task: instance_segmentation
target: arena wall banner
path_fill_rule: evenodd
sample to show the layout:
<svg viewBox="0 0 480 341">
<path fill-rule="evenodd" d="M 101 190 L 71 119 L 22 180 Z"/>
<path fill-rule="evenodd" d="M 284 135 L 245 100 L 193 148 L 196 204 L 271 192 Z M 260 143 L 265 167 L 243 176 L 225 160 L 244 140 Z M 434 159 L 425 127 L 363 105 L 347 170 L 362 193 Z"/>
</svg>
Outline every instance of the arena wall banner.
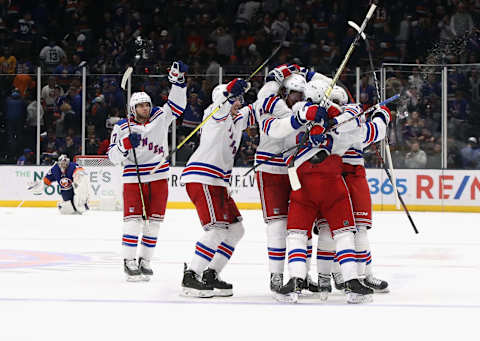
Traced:
<svg viewBox="0 0 480 341">
<path fill-rule="evenodd" d="M 396 170 L 397 186 L 410 210 L 429 211 L 447 211 L 480 212 L 480 170 Z M 0 166 L 0 206 L 47 207 L 54 207 L 60 198 L 58 185 L 46 187 L 40 194 L 34 194 L 27 190 L 28 184 L 34 181 L 41 181 L 50 167 L 44 166 Z M 259 196 L 253 173 L 244 178 L 245 168 L 235 168 L 232 173 L 231 186 L 232 195 L 241 209 L 260 209 Z M 121 180 L 119 170 L 113 167 L 94 167 L 86 169 L 89 174 L 93 194 L 97 195 L 121 198 Z M 395 210 L 393 188 L 382 169 L 367 169 L 367 176 L 373 203 L 375 210 Z M 181 167 L 171 168 L 169 183 L 169 208 L 193 208 L 184 188 L 180 183 Z"/>
</svg>

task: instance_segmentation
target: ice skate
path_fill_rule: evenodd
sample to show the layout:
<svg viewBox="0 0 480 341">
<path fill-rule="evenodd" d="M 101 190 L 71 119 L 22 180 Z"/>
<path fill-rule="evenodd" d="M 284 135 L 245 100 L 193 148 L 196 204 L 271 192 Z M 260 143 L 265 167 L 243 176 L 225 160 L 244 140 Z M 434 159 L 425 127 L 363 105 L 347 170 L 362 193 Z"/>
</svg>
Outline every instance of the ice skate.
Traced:
<svg viewBox="0 0 480 341">
<path fill-rule="evenodd" d="M 150 260 L 148 260 L 142 257 L 140 257 L 139 260 L 139 268 L 141 272 L 142 276 L 142 279 L 145 281 L 150 281 L 150 280 L 153 275 L 153 271 L 151 268 L 150 264 Z"/>
<path fill-rule="evenodd" d="M 314 294 L 319 292 L 318 285 L 314 282 L 309 274 L 307 274 L 307 276 L 304 281 L 303 285 L 304 285 L 301 295 L 302 296 L 310 296 Z"/>
<path fill-rule="evenodd" d="M 213 269 L 207 268 L 203 273 L 202 278 L 204 282 L 208 285 L 213 287 L 214 296 L 219 297 L 228 297 L 233 296 L 233 285 L 219 279 L 217 272 Z"/>
<path fill-rule="evenodd" d="M 340 272 L 334 272 L 333 274 L 332 272 L 332 277 L 333 277 L 336 290 L 341 291 L 343 292 L 345 289 L 345 284 L 342 273 Z"/>
<path fill-rule="evenodd" d="M 182 281 L 182 292 L 184 296 L 192 297 L 207 298 L 213 297 L 214 293 L 213 286 L 207 284 L 200 280 L 198 275 L 192 270 L 187 270 L 187 266 L 188 265 L 184 264 L 184 275 Z"/>
<path fill-rule="evenodd" d="M 369 288 L 365 286 L 357 279 L 353 279 L 345 282 L 345 291 L 347 295 L 347 303 L 355 304 L 364 303 L 368 303 L 372 302 L 373 289 Z"/>
<path fill-rule="evenodd" d="M 388 293 L 389 291 L 388 282 L 385 281 L 374 277 L 373 275 L 367 275 L 365 279 L 363 280 L 363 284 L 372 289 L 373 289 L 375 293 Z"/>
<path fill-rule="evenodd" d="M 283 274 L 281 273 L 271 273 L 270 276 L 270 290 L 273 292 L 271 293 L 278 292 L 278 291 L 283 285 Z"/>
<path fill-rule="evenodd" d="M 298 303 L 298 297 L 301 292 L 304 285 L 304 279 L 296 277 L 292 277 L 289 281 L 276 292 L 274 293 L 274 297 L 277 301 L 285 303 Z"/>
<path fill-rule="evenodd" d="M 332 292 L 331 279 L 331 275 L 329 274 L 325 274 L 319 273 L 318 276 L 318 289 L 321 301 L 325 301 L 328 299 L 328 295 Z"/>
<path fill-rule="evenodd" d="M 136 259 L 124 259 L 124 271 L 126 275 L 126 280 L 130 282 L 137 282 L 142 280 L 142 275 L 137 263 Z"/>
</svg>

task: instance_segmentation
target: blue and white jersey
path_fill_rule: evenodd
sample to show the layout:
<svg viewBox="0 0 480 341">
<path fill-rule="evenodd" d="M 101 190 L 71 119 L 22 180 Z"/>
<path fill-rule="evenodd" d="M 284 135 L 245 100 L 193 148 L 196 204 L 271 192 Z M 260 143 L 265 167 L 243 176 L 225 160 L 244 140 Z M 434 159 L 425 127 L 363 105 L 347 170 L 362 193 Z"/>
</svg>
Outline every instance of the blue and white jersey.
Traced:
<svg viewBox="0 0 480 341">
<path fill-rule="evenodd" d="M 267 160 L 273 156 L 282 152 L 285 148 L 285 135 L 278 137 L 274 134 L 274 122 L 278 119 L 292 116 L 292 111 L 287 105 L 284 100 L 277 95 L 280 87 L 274 80 L 266 83 L 260 90 L 257 96 L 257 100 L 253 105 L 255 117 L 259 127 L 259 144 L 256 151 L 255 158 L 255 164 L 262 163 L 256 170 L 259 171 L 276 174 L 287 174 L 287 169 L 282 156 L 275 157 L 268 161 Z"/>
<path fill-rule="evenodd" d="M 130 116 L 128 123 L 126 118 L 118 122 L 114 127 L 111 136 L 108 152 L 109 159 L 115 164 L 123 164 L 122 183 L 138 183 L 135 164 L 132 149 L 126 150 L 123 145 L 123 139 L 129 136 L 128 124 L 129 122 L 132 131 L 141 135 L 140 145 L 135 149 L 142 183 L 168 178 L 169 162 L 165 161 L 161 166 L 153 175 L 149 172 L 163 160 L 166 160 L 169 152 L 168 141 L 168 130 L 172 121 L 181 116 L 186 106 L 186 87 L 178 86 L 174 84 L 170 91 L 167 103 L 160 107 L 153 107 L 148 121 L 143 124 L 137 122 L 134 118 Z"/>
<path fill-rule="evenodd" d="M 237 115 L 233 117 L 230 111 L 232 105 L 227 101 L 204 125 L 201 130 L 200 144 L 188 161 L 181 175 L 181 183 L 200 183 L 210 185 L 228 187 L 230 180 L 235 157 L 242 137 L 243 130 L 255 123 L 253 111 L 253 107 L 249 105 L 239 110 Z M 204 120 L 216 108 L 217 104 L 213 103 L 204 112 Z M 221 97 L 221 103 L 226 98 Z"/>
<path fill-rule="evenodd" d="M 50 169 L 42 181 L 47 185 L 51 185 L 55 180 L 59 184 L 63 200 L 66 201 L 73 199 L 74 192 L 73 189 L 73 176 L 77 170 L 82 170 L 84 169 L 73 162 L 70 162 L 64 173 L 56 162 L 51 169 Z"/>
</svg>

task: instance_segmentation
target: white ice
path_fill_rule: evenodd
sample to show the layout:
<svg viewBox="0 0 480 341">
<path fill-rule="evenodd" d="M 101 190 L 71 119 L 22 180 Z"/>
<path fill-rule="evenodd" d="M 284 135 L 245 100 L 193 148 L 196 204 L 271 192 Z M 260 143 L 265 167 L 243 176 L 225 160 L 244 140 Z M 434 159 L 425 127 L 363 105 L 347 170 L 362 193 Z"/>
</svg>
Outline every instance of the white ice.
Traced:
<svg viewBox="0 0 480 341">
<path fill-rule="evenodd" d="M 196 213 L 192 210 L 168 210 L 165 222 L 161 228 L 153 265 L 155 275 L 151 282 L 125 283 L 120 256 L 121 212 L 90 212 L 83 216 L 60 216 L 55 209 L 35 208 L 0 208 L 0 340 L 117 340 L 220 339 L 283 340 L 288 339 L 383 340 L 479 340 L 480 306 L 480 267 L 478 259 L 480 230 L 477 214 L 445 213 L 411 213 L 421 234 L 415 235 L 404 213 L 374 213 L 374 228 L 370 233 L 376 275 L 390 282 L 390 294 L 375 294 L 373 303 L 366 305 L 348 305 L 340 293 L 334 292 L 325 304 L 314 298 L 301 299 L 297 305 L 279 304 L 271 298 L 268 287 L 265 229 L 260 211 L 242 211 L 246 233 L 221 277 L 234 284 L 234 296 L 230 298 L 201 299 L 185 298 L 179 295 L 184 262 L 191 259 L 195 242 L 202 232 Z M 28 263 L 38 256 L 44 267 Z"/>
</svg>

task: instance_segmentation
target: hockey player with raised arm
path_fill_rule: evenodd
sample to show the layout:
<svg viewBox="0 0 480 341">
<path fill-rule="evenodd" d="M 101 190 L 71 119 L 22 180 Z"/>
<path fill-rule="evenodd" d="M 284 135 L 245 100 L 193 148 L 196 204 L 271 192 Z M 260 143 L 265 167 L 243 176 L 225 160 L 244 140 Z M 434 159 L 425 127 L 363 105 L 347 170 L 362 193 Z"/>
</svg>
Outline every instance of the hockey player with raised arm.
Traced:
<svg viewBox="0 0 480 341">
<path fill-rule="evenodd" d="M 153 174 L 149 173 L 154 167 L 164 160 L 168 154 L 168 131 L 170 124 L 182 114 L 186 106 L 186 92 L 185 73 L 188 69 L 187 65 L 179 61 L 174 63 L 170 69 L 168 78 L 172 85 L 167 103 L 160 107 L 152 107 L 151 97 L 145 92 L 134 92 L 130 99 L 127 118 L 120 121 L 115 125 L 111 135 L 111 141 L 108 152 L 109 159 L 115 164 L 121 164 L 123 168 L 122 180 L 123 184 L 123 200 L 124 204 L 123 217 L 122 255 L 124 264 L 124 270 L 129 281 L 149 280 L 153 273 L 150 263 L 156 245 L 160 224 L 164 218 L 168 195 L 168 179 L 169 163 L 165 162 Z M 142 203 L 137 176 L 137 166 L 142 184 L 141 188 L 143 195 L 148 222 L 142 220 Z M 134 160 L 133 148 L 136 152 L 138 166 Z M 132 130 L 129 134 L 129 125 Z"/>
<path fill-rule="evenodd" d="M 369 146 L 384 139 L 388 125 L 391 120 L 391 114 L 389 109 L 383 106 L 376 110 L 367 120 L 361 115 L 362 111 L 360 106 L 350 103 L 343 108 L 344 115 L 359 115 L 363 123 L 358 122 L 358 126 L 352 129 L 345 127 L 344 139 L 350 142 L 345 144 L 345 151 L 342 156 L 343 166 L 343 176 L 351 197 L 354 212 L 355 224 L 357 228 L 355 235 L 355 250 L 358 273 L 364 284 L 378 292 L 388 292 L 388 282 L 374 277 L 371 264 L 372 260 L 367 232 L 372 226 L 372 203 L 364 165 L 363 151 Z M 342 274 L 339 269 L 339 257 L 335 254 L 333 241 L 327 232 L 329 228 L 326 220 L 321 218 L 317 222 L 316 226 L 318 230 L 317 267 L 318 265 L 320 291 L 331 292 L 330 273 L 332 271 L 336 288 L 340 290 L 344 289 L 344 282 Z"/>
<path fill-rule="evenodd" d="M 329 78 L 319 73 L 309 72 L 295 64 L 284 64 L 272 70 L 265 84 L 259 92 L 254 108 L 260 130 L 260 141 L 256 154 L 256 162 L 261 164 L 257 169 L 256 180 L 259 189 L 265 224 L 267 224 L 267 242 L 270 277 L 270 289 L 275 293 L 283 284 L 283 275 L 286 247 L 286 234 L 287 218 L 291 188 L 287 173 L 286 165 L 282 156 L 273 157 L 289 147 L 291 140 L 295 143 L 297 134 L 303 131 L 303 125 L 297 124 L 293 129 L 290 119 L 293 114 L 294 106 L 303 100 L 306 81 L 314 79 L 329 80 Z M 309 267 L 311 256 L 311 233 L 309 229 L 307 244 L 307 267 Z M 314 292 L 317 291 L 316 285 L 307 277 L 304 288 Z M 287 129 L 282 129 L 284 124 L 288 125 Z"/>
<path fill-rule="evenodd" d="M 195 206 L 202 226 L 205 232 L 195 245 L 194 255 L 189 266 L 185 265 L 182 283 L 182 291 L 184 295 L 198 297 L 233 296 L 233 286 L 219 278 L 220 273 L 230 259 L 237 245 L 244 233 L 242 218 L 234 200 L 229 196 L 228 189 L 235 156 L 241 140 L 243 130 L 253 123 L 254 119 L 250 105 L 239 110 L 243 101 L 242 95 L 247 87 L 247 83 L 243 80 L 237 78 L 226 85 L 222 84 L 215 87 L 212 93 L 212 104 L 203 112 L 206 118 L 217 106 L 228 98 L 227 102 L 206 122 L 201 131 L 200 144 L 188 161 L 182 173 L 181 183 L 185 184 L 188 195 Z"/>
<path fill-rule="evenodd" d="M 291 189 L 288 178 L 286 166 L 282 157 L 272 157 L 284 150 L 284 140 L 269 135 L 272 122 L 273 120 L 292 116 L 292 107 L 298 102 L 302 100 L 305 86 L 305 77 L 299 73 L 300 68 L 294 64 L 285 64 L 277 67 L 270 72 L 266 82 L 257 95 L 257 101 L 252 105 L 259 127 L 260 139 L 255 156 L 255 162 L 262 164 L 257 168 L 256 175 L 257 185 L 259 190 L 264 220 L 266 225 L 267 239 L 267 247 L 270 277 L 270 290 L 275 293 L 283 284 L 283 278 L 286 244 L 286 226 L 288 210 L 289 197 Z"/>
<path fill-rule="evenodd" d="M 297 155 L 292 155 L 287 159 L 287 163 L 292 162 L 292 158 L 296 157 L 297 172 L 302 186 L 299 190 L 291 191 L 287 228 L 288 264 L 290 279 L 287 284 L 280 289 L 276 297 L 280 300 L 296 301 L 296 296 L 303 288 L 307 270 L 306 264 L 307 254 L 307 234 L 318 215 L 323 215 L 329 223 L 331 233 L 336 242 L 336 252 L 342 256 L 341 271 L 347 280 L 346 285 L 348 289 L 347 302 L 352 303 L 370 302 L 373 291 L 362 284 L 358 278 L 355 260 L 354 234 L 356 230 L 353 216 L 353 212 L 348 190 L 342 177 L 342 163 L 341 156 L 345 150 L 343 143 L 335 132 L 324 134 L 330 122 L 329 116 L 333 117 L 339 113 L 338 107 L 330 103 L 328 109 L 309 102 L 297 104 L 294 116 L 272 122 L 276 127 L 277 134 L 288 135 L 288 131 L 295 131 L 310 120 L 318 123 L 310 130 L 310 144 L 301 147 Z"/>
<path fill-rule="evenodd" d="M 81 214 L 88 209 L 89 189 L 90 185 L 88 177 L 84 169 L 73 162 L 64 154 L 62 154 L 52 168 L 51 168 L 43 179 L 44 185 L 48 186 L 56 181 L 60 185 L 61 195 L 63 200 L 58 202 L 57 206 L 61 214 Z M 40 183 L 35 183 L 30 189 L 37 190 L 42 187 Z"/>
</svg>

